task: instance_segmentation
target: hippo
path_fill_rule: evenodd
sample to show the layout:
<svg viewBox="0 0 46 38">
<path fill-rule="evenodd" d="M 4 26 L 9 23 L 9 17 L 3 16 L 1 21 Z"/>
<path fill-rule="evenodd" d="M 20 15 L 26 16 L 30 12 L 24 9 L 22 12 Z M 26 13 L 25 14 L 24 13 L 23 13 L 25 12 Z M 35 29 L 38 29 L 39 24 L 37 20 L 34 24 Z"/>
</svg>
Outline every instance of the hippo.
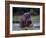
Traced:
<svg viewBox="0 0 46 38">
<path fill-rule="evenodd" d="M 31 14 L 29 13 L 24 13 L 21 17 L 20 22 L 21 28 L 28 27 L 30 27 L 30 24 L 32 24 Z"/>
</svg>

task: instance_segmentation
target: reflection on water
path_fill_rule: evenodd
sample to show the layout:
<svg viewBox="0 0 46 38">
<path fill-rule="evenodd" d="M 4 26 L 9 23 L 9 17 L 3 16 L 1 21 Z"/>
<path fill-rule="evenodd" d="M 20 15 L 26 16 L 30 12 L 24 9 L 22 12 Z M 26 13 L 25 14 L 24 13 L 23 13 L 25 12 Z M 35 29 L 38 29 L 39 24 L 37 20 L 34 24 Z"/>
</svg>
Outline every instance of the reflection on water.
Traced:
<svg viewBox="0 0 46 38">
<path fill-rule="evenodd" d="M 38 20 L 37 22 L 33 22 L 33 29 L 31 29 L 31 25 L 28 29 L 29 30 L 39 30 L 40 28 L 40 24 Z M 21 28 L 19 23 L 13 23 L 12 29 L 13 28 L 12 30 L 15 31 L 19 31 L 23 29 Z"/>
</svg>

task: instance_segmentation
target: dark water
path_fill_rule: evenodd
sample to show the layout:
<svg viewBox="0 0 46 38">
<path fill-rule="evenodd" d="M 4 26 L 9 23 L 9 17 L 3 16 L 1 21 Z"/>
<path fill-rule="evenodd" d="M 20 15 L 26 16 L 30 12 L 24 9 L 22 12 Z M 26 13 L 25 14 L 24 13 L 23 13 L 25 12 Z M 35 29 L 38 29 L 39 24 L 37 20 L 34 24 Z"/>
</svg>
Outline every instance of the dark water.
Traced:
<svg viewBox="0 0 46 38">
<path fill-rule="evenodd" d="M 40 22 L 38 21 L 33 21 L 33 27 L 30 26 L 28 29 L 28 30 L 39 30 L 40 28 Z M 20 27 L 20 24 L 18 23 L 13 23 L 12 27 L 13 29 L 11 30 L 16 31 L 24 30 Z M 32 28 L 33 28 L 34 29 L 32 29 Z"/>
</svg>

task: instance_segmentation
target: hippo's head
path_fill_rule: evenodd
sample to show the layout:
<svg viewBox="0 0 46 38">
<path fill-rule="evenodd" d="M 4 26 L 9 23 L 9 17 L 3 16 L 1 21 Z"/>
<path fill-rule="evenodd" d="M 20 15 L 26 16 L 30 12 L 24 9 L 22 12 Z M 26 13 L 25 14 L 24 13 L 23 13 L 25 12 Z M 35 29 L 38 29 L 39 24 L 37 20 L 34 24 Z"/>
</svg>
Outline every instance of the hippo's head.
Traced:
<svg viewBox="0 0 46 38">
<path fill-rule="evenodd" d="M 31 16 L 31 14 L 29 13 L 24 13 L 25 18 L 30 18 Z"/>
</svg>

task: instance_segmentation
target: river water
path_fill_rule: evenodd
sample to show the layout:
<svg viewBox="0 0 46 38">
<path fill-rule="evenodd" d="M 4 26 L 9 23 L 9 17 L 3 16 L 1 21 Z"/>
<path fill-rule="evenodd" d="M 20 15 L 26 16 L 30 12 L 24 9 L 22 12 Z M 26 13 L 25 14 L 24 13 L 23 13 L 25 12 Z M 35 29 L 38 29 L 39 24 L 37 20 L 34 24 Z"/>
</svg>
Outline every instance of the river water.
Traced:
<svg viewBox="0 0 46 38">
<path fill-rule="evenodd" d="M 39 30 L 40 28 L 40 22 L 38 21 L 33 21 L 33 29 L 31 29 L 31 25 L 28 29 L 29 30 Z M 16 31 L 24 30 L 20 27 L 20 24 L 18 23 L 13 23 L 12 27 L 13 29 L 11 30 Z"/>
</svg>

